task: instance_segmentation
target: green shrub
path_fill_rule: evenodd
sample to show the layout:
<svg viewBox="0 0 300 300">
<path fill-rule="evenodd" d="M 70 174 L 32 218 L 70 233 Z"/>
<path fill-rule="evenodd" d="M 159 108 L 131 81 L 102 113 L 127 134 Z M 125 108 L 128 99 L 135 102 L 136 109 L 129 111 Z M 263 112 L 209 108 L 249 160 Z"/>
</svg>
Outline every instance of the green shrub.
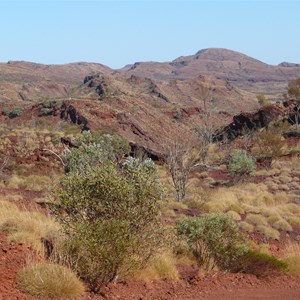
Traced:
<svg viewBox="0 0 300 300">
<path fill-rule="evenodd" d="M 243 244 L 243 238 L 239 231 L 237 226 L 233 220 L 228 215 L 212 214 L 208 214 L 198 217 L 188 218 L 180 222 L 177 226 L 177 231 L 180 237 L 185 238 L 190 249 L 193 253 L 199 265 L 209 271 L 211 269 L 215 266 L 217 266 L 222 269 L 231 269 L 231 266 L 237 258 L 245 252 L 247 248 Z"/>
<path fill-rule="evenodd" d="M 81 173 L 86 171 L 90 167 L 106 161 L 120 161 L 126 155 L 130 153 L 130 147 L 127 141 L 121 137 L 116 135 L 106 134 L 101 135 L 93 134 L 89 132 L 84 132 L 81 137 L 76 140 L 75 143 L 78 147 L 66 155 L 66 159 L 67 163 L 65 168 L 67 172 L 74 171 Z"/>
<path fill-rule="evenodd" d="M 39 298 L 40 299 L 59 299 L 73 299 L 79 297 L 83 294 L 84 290 L 84 286 L 83 285 L 72 271 L 62 266 L 54 264 L 41 263 L 37 263 L 37 264 L 26 266 L 20 273 L 17 280 L 19 288 L 26 293 Z"/>
<path fill-rule="evenodd" d="M 160 212 L 161 190 L 160 185 L 155 176 L 155 167 L 151 159 L 143 162 L 131 158 L 121 165 L 109 161 L 85 171 L 85 176 L 76 172 L 70 172 L 63 178 L 60 188 L 56 191 L 57 203 L 55 212 L 68 238 L 64 243 L 61 250 L 67 261 L 89 285 L 91 289 L 96 291 L 103 285 L 114 280 L 119 276 L 125 275 L 143 266 L 156 252 L 163 243 L 164 230 L 160 221 Z"/>
<path fill-rule="evenodd" d="M 264 253 L 260 253 L 255 251 L 249 250 L 239 257 L 239 258 L 236 262 L 236 267 L 232 271 L 246 273 L 255 275 L 258 277 L 263 277 L 271 275 L 277 275 L 286 271 L 287 267 L 287 263 L 280 260 L 270 255 Z"/>
<path fill-rule="evenodd" d="M 22 114 L 24 110 L 22 108 L 18 107 L 11 109 L 5 108 L 3 109 L 3 113 L 9 117 L 11 119 L 19 116 L 22 115 Z"/>
<path fill-rule="evenodd" d="M 248 175 L 254 172 L 256 168 L 256 163 L 254 158 L 250 156 L 243 150 L 235 150 L 230 154 L 229 159 L 227 165 L 228 172 L 229 172 L 231 176 L 240 178 L 246 175 Z"/>
</svg>

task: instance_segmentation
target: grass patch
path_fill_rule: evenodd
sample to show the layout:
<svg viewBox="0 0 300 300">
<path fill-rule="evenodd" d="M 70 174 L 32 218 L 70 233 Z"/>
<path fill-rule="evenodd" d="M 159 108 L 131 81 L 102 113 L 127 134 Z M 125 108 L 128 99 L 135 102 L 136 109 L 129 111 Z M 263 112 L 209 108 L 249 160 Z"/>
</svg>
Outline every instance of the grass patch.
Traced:
<svg viewBox="0 0 300 300">
<path fill-rule="evenodd" d="M 281 219 L 279 220 L 275 222 L 274 222 L 272 226 L 277 229 L 280 230 L 284 230 L 289 232 L 293 231 L 293 229 L 291 225 L 285 220 L 283 219 Z"/>
<path fill-rule="evenodd" d="M 277 239 L 277 241 L 280 237 L 280 235 L 278 231 L 277 230 L 267 226 L 263 225 L 258 225 L 256 228 L 256 230 L 264 235 L 265 237 L 273 239 Z"/>
<path fill-rule="evenodd" d="M 50 240 L 54 239 L 59 236 L 59 231 L 60 227 L 54 220 L 38 212 L 26 211 L 20 211 L 15 204 L 8 202 L 4 201 L 0 201 L 0 230 L 8 233 L 8 237 L 9 241 L 20 242 L 30 246 L 41 253 L 44 251 L 43 246 L 41 242 L 41 238 L 50 239 Z"/>
<path fill-rule="evenodd" d="M 288 273 L 292 275 L 296 275 L 300 276 L 300 244 L 298 243 L 291 243 L 286 247 L 285 252 L 286 261 L 288 266 Z"/>
<path fill-rule="evenodd" d="M 237 267 L 236 271 L 254 275 L 258 277 L 264 277 L 272 275 L 277 275 L 282 273 L 286 271 L 287 267 L 287 263 L 276 258 L 268 254 L 250 250 L 243 255 L 238 261 Z"/>
<path fill-rule="evenodd" d="M 241 218 L 240 214 L 235 211 L 231 210 L 227 212 L 227 216 L 228 214 L 232 219 L 236 221 L 240 221 L 241 219 Z"/>
<path fill-rule="evenodd" d="M 26 293 L 40 299 L 51 299 L 55 298 L 64 299 L 77 299 L 83 294 L 84 290 L 84 286 L 80 280 L 76 276 L 72 271 L 65 267 L 55 264 L 41 263 L 37 263 L 26 267 L 19 273 L 17 281 L 19 288 Z"/>
<path fill-rule="evenodd" d="M 166 253 L 159 255 L 155 256 L 148 266 L 143 270 L 137 273 L 135 276 L 136 279 L 147 281 L 154 280 L 159 280 L 168 279 L 173 281 L 177 281 L 179 279 L 179 275 L 176 266 L 176 260 L 173 255 L 168 253 Z"/>
<path fill-rule="evenodd" d="M 253 225 L 248 223 L 244 221 L 240 222 L 239 225 L 240 229 L 241 229 L 249 233 L 253 232 L 254 231 L 254 227 Z"/>
<path fill-rule="evenodd" d="M 261 215 L 257 214 L 248 214 L 245 219 L 245 221 L 251 224 L 256 225 L 266 225 L 267 223 L 267 221 L 265 217 Z"/>
</svg>

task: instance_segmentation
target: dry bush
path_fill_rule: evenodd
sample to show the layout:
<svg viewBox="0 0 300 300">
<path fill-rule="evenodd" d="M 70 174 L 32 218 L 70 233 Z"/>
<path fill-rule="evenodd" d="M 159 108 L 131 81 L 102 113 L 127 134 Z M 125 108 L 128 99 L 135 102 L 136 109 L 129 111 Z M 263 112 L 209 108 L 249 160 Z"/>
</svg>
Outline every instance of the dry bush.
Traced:
<svg viewBox="0 0 300 300">
<path fill-rule="evenodd" d="M 291 182 L 292 180 L 292 178 L 286 174 L 281 174 L 278 178 L 281 183 L 286 184 Z"/>
<path fill-rule="evenodd" d="M 146 268 L 142 270 L 137 272 L 134 277 L 136 279 L 147 281 L 154 280 L 161 280 L 168 279 L 174 281 L 178 280 L 179 279 L 179 275 L 178 271 L 176 267 L 176 260 L 174 256 L 170 253 L 166 253 L 155 256 L 154 258 L 153 258 Z"/>
<path fill-rule="evenodd" d="M 290 199 L 287 193 L 283 192 L 279 192 L 274 195 L 274 200 L 276 204 L 284 204 L 289 202 L 290 200 Z"/>
<path fill-rule="evenodd" d="M 253 225 L 248 223 L 244 221 L 243 221 L 239 223 L 239 227 L 243 230 L 249 233 L 253 232 L 254 231 L 254 227 Z"/>
<path fill-rule="evenodd" d="M 280 221 L 278 220 L 282 220 L 282 219 L 280 215 L 270 215 L 267 219 L 268 224 L 273 225 L 274 223 Z"/>
<path fill-rule="evenodd" d="M 280 230 L 284 230 L 289 232 L 293 231 L 293 229 L 291 225 L 285 220 L 283 219 L 281 219 L 279 220 L 275 222 L 274 222 L 272 226 L 277 229 Z"/>
<path fill-rule="evenodd" d="M 300 224 L 300 216 L 291 216 L 287 217 L 287 221 L 290 223 L 288 224 L 297 225 L 299 226 Z"/>
<path fill-rule="evenodd" d="M 219 189 L 211 195 L 211 200 L 205 203 L 203 207 L 205 211 L 210 212 L 225 212 L 228 210 L 232 210 L 231 207 L 235 205 L 235 206 L 239 206 L 239 202 L 237 196 L 231 190 L 222 188 L 220 189 Z"/>
<path fill-rule="evenodd" d="M 17 282 L 20 289 L 26 293 L 31 295 L 40 299 L 78 299 L 83 294 L 84 290 L 84 286 L 82 283 L 71 270 L 65 267 L 58 265 L 54 264 L 42 263 L 36 263 L 38 264 L 29 265 L 22 270 L 18 276 Z"/>
<path fill-rule="evenodd" d="M 261 215 L 257 214 L 247 214 L 246 219 L 245 217 L 245 221 L 251 224 L 256 225 L 267 225 L 267 221 L 265 217 Z"/>
<path fill-rule="evenodd" d="M 269 179 L 265 181 L 265 183 L 267 186 L 269 190 L 273 190 L 277 191 L 278 189 L 278 184 L 272 180 L 269 180 Z"/>
<path fill-rule="evenodd" d="M 49 189 L 51 185 L 51 179 L 49 176 L 41 175 L 29 175 L 31 176 L 24 177 L 24 184 L 26 188 L 26 189 L 34 191 L 42 191 L 49 190 Z"/>
<path fill-rule="evenodd" d="M 16 194 L 7 194 L 9 195 L 0 196 L 1 201 L 2 200 L 14 202 L 22 201 L 24 199 L 22 195 Z"/>
<path fill-rule="evenodd" d="M 270 227 L 263 225 L 258 225 L 256 228 L 256 230 L 264 235 L 265 237 L 273 239 L 279 239 L 280 237 L 280 235 L 278 231 Z"/>
<path fill-rule="evenodd" d="M 286 247 L 285 251 L 285 255 L 286 261 L 288 265 L 288 270 L 289 274 L 293 275 L 297 275 L 300 276 L 300 244 L 298 243 L 289 243 Z"/>
<path fill-rule="evenodd" d="M 231 210 L 227 212 L 227 216 L 228 214 L 232 219 L 236 221 L 240 221 L 241 219 L 241 218 L 240 214 L 235 211 Z"/>
<path fill-rule="evenodd" d="M 7 184 L 7 188 L 12 189 L 17 189 L 24 185 L 24 180 L 22 178 L 15 174 L 13 174 L 9 179 L 9 180 Z"/>
<path fill-rule="evenodd" d="M 58 224 L 52 219 L 42 214 L 37 212 L 27 211 L 20 211 L 15 204 L 8 202 L 4 201 L 0 201 L 0 230 L 8 233 L 8 239 L 11 241 L 21 242 L 31 246 L 42 254 L 44 250 L 41 242 L 41 238 L 50 239 L 50 240 L 54 239 L 59 236 L 59 232 L 60 228 Z"/>
<path fill-rule="evenodd" d="M 270 206 L 274 204 L 275 204 L 274 197 L 271 193 L 267 192 L 263 192 L 259 194 L 249 203 L 255 206 L 262 206 L 267 205 L 265 206 Z"/>
</svg>

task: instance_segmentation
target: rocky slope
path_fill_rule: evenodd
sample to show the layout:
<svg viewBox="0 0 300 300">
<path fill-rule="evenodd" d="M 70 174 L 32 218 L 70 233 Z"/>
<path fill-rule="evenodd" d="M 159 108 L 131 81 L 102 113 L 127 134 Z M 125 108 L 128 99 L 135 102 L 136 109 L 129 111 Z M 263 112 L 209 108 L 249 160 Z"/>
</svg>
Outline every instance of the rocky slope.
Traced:
<svg viewBox="0 0 300 300">
<path fill-rule="evenodd" d="M 46 65 L 21 61 L 10 61 L 7 63 L 0 63 L 0 101 L 37 100 L 44 98 L 67 97 L 70 93 L 72 89 L 81 83 L 84 77 L 90 74 L 103 73 L 109 73 L 113 70 L 101 64 L 80 62 L 62 65 Z"/>
<path fill-rule="evenodd" d="M 140 62 L 125 67 L 120 71 L 129 75 L 133 74 L 159 80 L 182 79 L 193 78 L 202 75 L 211 75 L 229 82 L 234 85 L 255 93 L 263 93 L 270 94 L 283 93 L 286 87 L 288 81 L 300 75 L 300 64 L 282 63 L 277 66 L 269 65 L 260 61 L 240 53 L 225 49 L 211 48 L 198 51 L 196 54 L 188 56 L 182 56 L 170 62 L 159 63 L 157 62 Z"/>
</svg>

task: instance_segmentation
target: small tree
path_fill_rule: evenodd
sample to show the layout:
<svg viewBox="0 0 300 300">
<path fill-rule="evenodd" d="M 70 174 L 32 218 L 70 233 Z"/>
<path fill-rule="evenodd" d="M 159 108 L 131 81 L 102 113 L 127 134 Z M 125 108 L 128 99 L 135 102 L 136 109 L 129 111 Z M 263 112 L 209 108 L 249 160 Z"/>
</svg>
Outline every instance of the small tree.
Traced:
<svg viewBox="0 0 300 300">
<path fill-rule="evenodd" d="M 254 158 L 250 156 L 243 150 L 237 149 L 239 150 L 234 150 L 229 156 L 229 158 L 227 164 L 227 169 L 231 176 L 239 180 L 245 176 L 251 174 L 256 168 L 256 163 Z"/>
<path fill-rule="evenodd" d="M 164 149 L 166 157 L 166 162 L 168 166 L 170 174 L 172 178 L 172 182 L 176 192 L 176 197 L 178 201 L 183 201 L 185 197 L 189 175 L 193 168 L 200 162 L 201 158 L 201 148 L 197 147 L 197 143 L 195 139 L 194 140 L 191 134 L 188 138 L 186 134 L 179 137 L 165 145 Z"/>
<path fill-rule="evenodd" d="M 290 81 L 288 85 L 288 92 L 287 96 L 291 99 L 296 101 L 296 104 L 294 110 L 294 118 L 293 122 L 294 122 L 296 126 L 296 130 L 298 130 L 298 128 L 300 121 L 300 77 L 299 77 L 294 80 Z"/>
<path fill-rule="evenodd" d="M 256 145 L 253 146 L 251 151 L 255 155 L 257 159 L 262 160 L 268 160 L 266 167 L 271 167 L 273 160 L 282 155 L 284 151 L 284 147 L 285 143 L 283 136 L 282 138 L 282 133 L 286 128 L 286 124 L 281 121 L 281 124 L 273 123 L 259 132 L 256 141 Z"/>
<path fill-rule="evenodd" d="M 214 120 L 214 110 L 212 106 L 212 99 L 213 89 L 204 85 L 200 86 L 200 97 L 203 103 L 203 107 L 202 122 L 196 126 L 195 130 L 197 135 L 198 142 L 198 146 L 201 151 L 201 156 L 202 163 L 205 163 L 207 159 L 210 145 L 213 141 L 214 135 L 216 131 L 216 124 Z"/>
<path fill-rule="evenodd" d="M 177 226 L 177 231 L 180 237 L 183 237 L 186 241 L 190 250 L 192 251 L 200 267 L 202 267 L 206 270 L 209 271 L 216 266 L 224 270 L 230 270 L 238 258 L 246 252 L 247 250 L 243 243 L 244 239 L 239 232 L 238 228 L 234 221 L 227 215 L 212 214 L 197 217 L 187 218 L 180 222 Z"/>
<path fill-rule="evenodd" d="M 155 176 L 155 166 L 151 160 L 143 162 L 131 158 L 122 164 L 108 160 L 96 166 L 85 169 L 84 176 L 75 170 L 68 173 L 61 182 L 60 188 L 56 192 L 56 204 L 54 210 L 58 219 L 62 224 L 67 238 L 62 247 L 68 262 L 89 285 L 96 292 L 102 285 L 114 280 L 120 275 L 127 274 L 136 269 L 142 267 L 154 255 L 156 250 L 162 245 L 163 229 L 160 219 L 161 188 Z"/>
</svg>

